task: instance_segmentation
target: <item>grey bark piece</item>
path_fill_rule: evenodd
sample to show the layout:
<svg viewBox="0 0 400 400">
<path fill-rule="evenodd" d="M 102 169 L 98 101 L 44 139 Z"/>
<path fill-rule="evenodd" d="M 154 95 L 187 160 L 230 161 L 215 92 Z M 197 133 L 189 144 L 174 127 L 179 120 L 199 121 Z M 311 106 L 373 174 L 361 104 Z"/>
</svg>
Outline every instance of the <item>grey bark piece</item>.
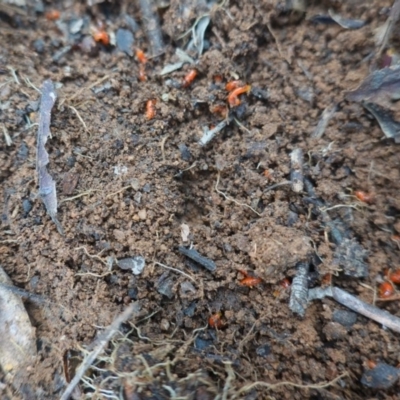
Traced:
<svg viewBox="0 0 400 400">
<path fill-rule="evenodd" d="M 212 272 L 216 270 L 216 266 L 214 262 L 198 253 L 195 249 L 188 249 L 182 246 L 179 246 L 178 250 L 183 254 L 192 260 L 201 265 L 205 268 Z"/>
<path fill-rule="evenodd" d="M 55 224 L 60 234 L 63 234 L 63 230 L 56 216 L 57 212 L 57 198 L 55 182 L 47 170 L 47 166 L 49 163 L 49 157 L 45 147 L 48 138 L 50 134 L 50 128 L 51 112 L 57 97 L 53 82 L 50 80 L 45 80 L 42 86 L 42 92 L 39 115 L 39 125 L 37 139 L 37 149 L 36 168 L 38 177 L 39 189 L 39 194 L 46 208 L 48 214 Z"/>
<path fill-rule="evenodd" d="M 297 264 L 297 272 L 295 277 L 292 282 L 290 299 L 289 302 L 289 307 L 291 311 L 303 317 L 304 317 L 308 302 L 308 281 L 309 263 L 304 262 Z"/>
</svg>

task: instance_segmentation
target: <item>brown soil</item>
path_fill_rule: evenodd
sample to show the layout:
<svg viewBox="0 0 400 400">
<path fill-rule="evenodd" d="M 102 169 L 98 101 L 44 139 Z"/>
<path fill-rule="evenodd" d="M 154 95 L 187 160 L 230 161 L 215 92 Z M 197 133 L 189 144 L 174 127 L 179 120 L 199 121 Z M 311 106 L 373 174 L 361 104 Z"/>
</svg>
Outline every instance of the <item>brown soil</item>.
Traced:
<svg viewBox="0 0 400 400">
<path fill-rule="evenodd" d="M 396 366 L 400 363 L 399 336 L 360 315 L 352 326 L 344 327 L 332 318 L 335 311 L 345 309 L 330 299 L 312 302 L 302 320 L 287 308 L 291 288 L 283 289 L 279 282 L 294 276 L 296 262 L 314 259 L 311 286 L 319 285 L 325 273 L 334 272 L 333 283 L 371 303 L 382 271 L 399 266 L 399 244 L 391 238 L 400 233 L 399 160 L 397 144 L 383 139 L 379 126 L 360 105 L 344 101 L 344 92 L 357 86 L 370 71 L 369 55 L 375 50 L 374 30 L 385 22 L 390 1 L 332 3 L 340 14 L 369 22 L 360 30 L 346 30 L 336 24 L 315 24 L 307 18 L 284 16 L 276 5 L 232 1 L 211 10 L 211 26 L 207 29 L 205 50 L 195 67 L 199 73 L 189 87 L 181 87 L 190 65 L 163 77 L 158 74 L 165 65 L 176 61 L 174 51 L 181 42 L 172 40 L 185 32 L 204 10 L 192 8 L 186 14 L 175 0 L 159 15 L 166 45 L 164 55 L 149 59 L 145 67 L 147 82 L 138 80 L 140 66 L 135 56 L 128 56 L 112 46 L 99 45 L 90 55 L 76 46 L 55 61 L 53 57 L 68 43 L 57 24 L 31 8 L 24 16 L 9 10 L 1 14 L 0 83 L 0 125 L 5 127 L 13 142 L 9 147 L 0 139 L 0 197 L 2 201 L 2 229 L 0 235 L 0 262 L 16 286 L 45 297 L 46 304 L 25 303 L 36 332 L 39 357 L 36 367 L 26 373 L 33 398 L 58 399 L 65 386 L 64 364 L 73 370 L 73 362 L 64 362 L 70 353 L 80 362 L 86 347 L 132 300 L 140 304 L 140 315 L 122 328 L 88 374 L 79 389 L 93 398 L 155 399 L 267 398 L 286 399 L 395 399 L 400 389 L 399 382 L 387 390 L 371 390 L 360 383 L 368 359 Z M 334 245 L 328 241 L 321 219 L 312 213 L 303 193 L 294 193 L 288 184 L 266 192 L 266 187 L 290 179 L 290 152 L 295 148 L 303 148 L 306 173 L 313 182 L 318 196 L 330 205 L 357 205 L 330 210 L 330 217 L 344 219 L 353 235 L 368 252 L 369 276 L 364 279 L 343 277 L 332 264 Z M 40 201 L 35 173 L 37 102 L 41 96 L 36 91 L 48 77 L 58 84 L 58 100 L 52 112 L 52 137 L 45 146 L 50 154 L 49 169 L 58 186 L 58 217 L 66 236 L 61 236 Z M 61 22 L 86 17 L 93 25 L 102 20 L 109 33 L 126 26 L 125 13 L 142 23 L 140 9 L 132 3 L 96 5 L 61 1 L 51 7 L 61 10 Z M 240 125 L 233 121 L 204 148 L 197 144 L 204 130 L 218 124 L 224 117 L 212 112 L 216 104 L 227 105 L 225 83 L 237 78 L 269 94 L 268 99 L 245 93 L 234 115 Z M 147 265 L 140 276 L 107 264 L 109 257 L 120 258 L 143 256 Z M 189 262 L 177 249 L 191 242 L 199 253 L 217 263 L 215 273 Z M 310 138 L 324 109 L 338 102 L 338 109 L 320 140 Z M 303 385 L 326 384 L 347 371 L 347 376 L 321 388 L 303 388 L 290 385 L 245 387 L 256 380 L 271 384 L 287 381 Z M 0 373 L 1 399 L 25 398 L 24 389 L 14 390 Z M 135 33 L 135 45 L 150 57 L 151 49 L 142 28 Z M 241 269 L 264 280 L 253 288 L 240 285 Z M 356 189 L 374 194 L 374 202 L 367 206 L 351 196 Z M 207 325 L 210 316 L 221 311 L 222 328 L 217 330 Z M 154 119 L 146 118 L 146 101 L 156 98 Z M 377 304 L 400 316 L 397 301 Z M 190 226 L 189 242 L 182 242 L 181 224 Z M 326 2 L 320 9 L 310 8 L 307 15 L 325 12 L 333 5 Z M 16 70 L 19 83 L 13 77 L 8 66 Z M 157 262 L 180 271 L 166 269 Z"/>
</svg>

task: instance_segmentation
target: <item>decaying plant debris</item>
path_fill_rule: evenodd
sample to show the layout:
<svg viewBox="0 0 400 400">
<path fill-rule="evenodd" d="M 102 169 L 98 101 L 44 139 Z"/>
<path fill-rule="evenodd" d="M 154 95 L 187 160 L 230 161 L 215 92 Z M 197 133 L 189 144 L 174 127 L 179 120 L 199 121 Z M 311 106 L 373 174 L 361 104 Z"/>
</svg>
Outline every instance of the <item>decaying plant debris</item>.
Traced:
<svg viewBox="0 0 400 400">
<path fill-rule="evenodd" d="M 40 104 L 39 125 L 37 139 L 37 153 L 36 168 L 38 177 L 39 189 L 39 194 L 46 208 L 48 214 L 56 225 L 59 232 L 63 235 L 63 230 L 57 218 L 57 201 L 56 184 L 47 169 L 49 162 L 49 156 L 45 148 L 47 140 L 50 135 L 50 127 L 51 111 L 57 98 L 54 85 L 49 79 L 43 83 L 42 90 L 42 95 Z"/>
<path fill-rule="evenodd" d="M 0 262 L 14 283 L 0 284 L 0 292 L 22 298 L 35 336 L 35 363 L 20 367 L 15 381 L 0 368 L 0 398 L 9 400 L 69 398 L 115 398 L 145 400 L 156 398 L 202 399 L 396 398 L 399 392 L 398 284 L 390 279 L 398 269 L 400 225 L 398 149 L 400 114 L 398 108 L 398 1 L 344 2 L 288 2 L 190 1 L 113 2 L 97 0 L 80 3 L 63 1 L 56 3 L 0 4 L 0 196 L 1 200 Z M 383 297 L 380 287 L 390 285 L 393 295 Z M 37 183 L 45 207 L 38 201 Z"/>
</svg>

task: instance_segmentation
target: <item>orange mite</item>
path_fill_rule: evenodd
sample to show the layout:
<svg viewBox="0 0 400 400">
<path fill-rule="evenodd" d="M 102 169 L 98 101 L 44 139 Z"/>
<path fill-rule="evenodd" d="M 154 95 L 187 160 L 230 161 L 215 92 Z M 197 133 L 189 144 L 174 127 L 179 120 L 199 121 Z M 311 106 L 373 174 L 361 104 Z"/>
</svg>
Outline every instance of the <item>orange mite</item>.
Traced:
<svg viewBox="0 0 400 400">
<path fill-rule="evenodd" d="M 355 191 L 354 194 L 359 201 L 366 203 L 372 203 L 374 199 L 373 200 L 373 195 L 367 193 L 362 191 Z"/>
<path fill-rule="evenodd" d="M 97 42 L 99 42 L 106 46 L 110 44 L 110 40 L 109 36 L 107 32 L 103 30 L 96 30 L 92 35 L 94 40 Z"/>
<path fill-rule="evenodd" d="M 244 93 L 248 93 L 250 91 L 251 87 L 250 85 L 245 85 L 247 86 L 240 87 L 233 90 L 228 96 L 228 102 L 230 106 L 231 107 L 235 107 L 239 105 L 240 105 L 240 100 L 238 96 Z"/>
<path fill-rule="evenodd" d="M 390 281 L 396 284 L 400 284 L 400 269 L 399 269 L 389 274 L 389 277 Z"/>
<path fill-rule="evenodd" d="M 221 312 L 217 312 L 209 317 L 208 322 L 209 326 L 212 328 L 217 329 L 221 329 L 224 325 L 221 318 L 222 314 Z"/>
<path fill-rule="evenodd" d="M 187 88 L 187 87 L 191 85 L 191 84 L 194 80 L 196 77 L 198 73 L 197 70 L 193 69 L 189 71 L 184 78 L 183 87 Z"/>
<path fill-rule="evenodd" d="M 240 87 L 241 87 L 245 86 L 243 82 L 239 80 L 234 80 L 229 82 L 228 82 L 225 87 L 225 89 L 229 92 L 230 92 Z"/>
<path fill-rule="evenodd" d="M 147 80 L 146 74 L 145 71 L 145 66 L 144 64 L 140 64 L 139 67 L 139 73 L 138 77 L 141 82 L 143 82 Z"/>
<path fill-rule="evenodd" d="M 146 104 L 146 116 L 148 120 L 150 120 L 154 118 L 156 114 L 155 106 L 156 102 L 156 99 L 150 99 L 152 100 L 148 100 Z"/>
<path fill-rule="evenodd" d="M 136 49 L 136 56 L 138 60 L 140 63 L 145 64 L 147 61 L 147 57 L 146 57 L 144 52 L 140 49 Z"/>
<path fill-rule="evenodd" d="M 214 78 L 215 83 L 219 84 L 219 83 L 223 82 L 221 81 L 223 80 L 222 75 L 215 75 Z"/>
<path fill-rule="evenodd" d="M 57 10 L 52 10 L 45 13 L 45 15 L 46 19 L 50 21 L 54 21 L 59 19 L 60 17 L 60 12 Z"/>
<path fill-rule="evenodd" d="M 394 289 L 393 285 L 389 282 L 384 282 L 379 286 L 378 291 L 380 299 L 381 298 L 387 298 L 391 297 L 394 293 Z"/>
</svg>

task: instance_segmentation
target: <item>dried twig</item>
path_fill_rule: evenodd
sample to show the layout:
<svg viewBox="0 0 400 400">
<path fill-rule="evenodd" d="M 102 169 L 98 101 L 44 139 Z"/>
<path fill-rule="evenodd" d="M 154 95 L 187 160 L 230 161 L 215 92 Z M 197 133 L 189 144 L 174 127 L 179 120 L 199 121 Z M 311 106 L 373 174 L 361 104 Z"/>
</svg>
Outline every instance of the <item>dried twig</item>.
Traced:
<svg viewBox="0 0 400 400">
<path fill-rule="evenodd" d="M 93 363 L 111 339 L 117 332 L 120 325 L 128 320 L 133 314 L 137 314 L 139 310 L 139 306 L 137 302 L 128 306 L 126 310 L 115 319 L 112 323 L 103 333 L 97 340 L 92 352 L 85 358 L 77 370 L 74 377 L 68 385 L 61 397 L 60 400 L 68 400 L 76 386 L 84 375 L 87 370 Z"/>
<path fill-rule="evenodd" d="M 326 297 L 326 296 L 333 297 L 336 301 L 354 311 L 370 319 L 375 321 L 396 332 L 400 333 L 400 319 L 386 311 L 367 303 L 339 288 L 335 287 L 329 287 L 325 288 L 317 287 L 319 288 L 310 289 L 308 299 L 309 301 Z"/>
<path fill-rule="evenodd" d="M 202 137 L 199 141 L 200 146 L 204 146 L 210 142 L 225 126 L 229 124 L 230 120 L 225 119 L 214 127 L 213 129 L 205 131 Z"/>
</svg>

